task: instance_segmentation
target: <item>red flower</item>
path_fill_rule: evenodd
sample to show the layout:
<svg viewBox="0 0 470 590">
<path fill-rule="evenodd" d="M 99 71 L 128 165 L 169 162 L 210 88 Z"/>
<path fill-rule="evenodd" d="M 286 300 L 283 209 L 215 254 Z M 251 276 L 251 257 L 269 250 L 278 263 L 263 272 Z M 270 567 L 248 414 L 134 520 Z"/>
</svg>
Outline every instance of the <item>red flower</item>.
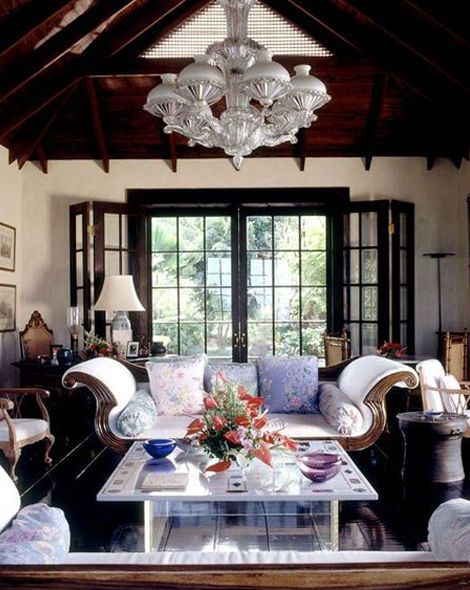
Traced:
<svg viewBox="0 0 470 590">
<path fill-rule="evenodd" d="M 240 415 L 235 418 L 235 423 L 239 426 L 243 426 L 245 427 L 249 426 L 250 422 L 247 416 Z"/>
<path fill-rule="evenodd" d="M 207 410 L 208 410 L 217 408 L 218 406 L 217 402 L 213 396 L 209 395 L 203 398 L 204 406 Z"/>
<path fill-rule="evenodd" d="M 244 386 L 240 385 L 238 387 L 238 395 L 241 401 L 247 401 L 251 399 L 252 397 L 251 395 Z"/>
<path fill-rule="evenodd" d="M 215 430 L 219 431 L 224 429 L 227 424 L 227 422 L 226 418 L 222 416 L 217 415 L 212 417 L 212 425 Z"/>
<path fill-rule="evenodd" d="M 195 419 L 188 425 L 187 429 L 186 436 L 190 436 L 190 435 L 199 433 L 202 429 L 203 429 L 204 425 L 203 421 L 200 419 Z"/>
<path fill-rule="evenodd" d="M 241 443 L 238 433 L 235 431 L 229 431 L 223 434 L 224 438 L 234 445 L 240 445 Z"/>
<path fill-rule="evenodd" d="M 269 466 L 272 466 L 272 455 L 269 449 L 265 444 L 260 444 L 259 448 L 251 449 L 250 453 L 253 457 L 257 458 Z"/>
<path fill-rule="evenodd" d="M 230 461 L 222 461 L 207 467 L 205 471 L 221 472 L 226 470 L 230 468 L 232 462 Z"/>
<path fill-rule="evenodd" d="M 254 427 L 260 429 L 266 425 L 267 421 L 267 420 L 266 416 L 261 416 L 259 417 L 254 419 L 253 422 Z"/>
</svg>

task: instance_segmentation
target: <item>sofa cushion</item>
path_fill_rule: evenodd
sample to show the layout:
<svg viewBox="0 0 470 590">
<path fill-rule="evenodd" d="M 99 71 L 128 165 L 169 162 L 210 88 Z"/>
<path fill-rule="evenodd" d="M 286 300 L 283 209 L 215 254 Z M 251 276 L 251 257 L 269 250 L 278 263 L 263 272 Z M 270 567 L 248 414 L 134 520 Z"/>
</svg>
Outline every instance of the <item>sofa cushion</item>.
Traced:
<svg viewBox="0 0 470 590">
<path fill-rule="evenodd" d="M 428 524 L 428 540 L 432 551 L 437 561 L 464 561 L 468 562 L 470 559 L 470 501 L 460 498 L 456 498 L 443 503 L 433 512 Z"/>
<path fill-rule="evenodd" d="M 60 563 L 65 560 L 70 547 L 70 529 L 62 510 L 50 507 L 44 504 L 34 504 L 21 509 L 11 526 L 0 535 L 0 564 L 51 564 Z"/>
<path fill-rule="evenodd" d="M 196 413 L 200 412 L 203 406 L 203 380 L 206 361 L 205 355 L 200 357 L 176 362 L 162 363 L 146 362 L 145 366 L 149 376 L 150 390 L 155 403 L 157 415 L 179 415 Z"/>
<path fill-rule="evenodd" d="M 156 406 L 149 389 L 138 389 L 118 418 L 116 424 L 118 431 L 124 435 L 129 437 L 133 437 L 137 436 L 147 429 L 152 427 L 155 422 L 157 414 Z"/>
<path fill-rule="evenodd" d="M 322 415 L 333 428 L 340 434 L 346 436 L 357 435 L 362 432 L 363 422 L 363 417 L 361 412 L 351 401 L 348 396 L 344 393 L 333 383 L 322 383 L 319 387 L 319 408 Z"/>
<path fill-rule="evenodd" d="M 266 406 L 271 412 L 294 413 L 311 413 L 318 412 L 317 400 L 318 390 L 318 359 L 314 356 L 267 356 L 257 360 L 260 395 L 264 397 Z"/>
<path fill-rule="evenodd" d="M 205 369 L 204 380 L 204 390 L 210 393 L 213 389 L 216 382 L 217 373 L 220 372 L 227 378 L 229 382 L 237 383 L 245 387 L 251 395 L 258 395 L 258 373 L 256 363 L 209 363 Z"/>
</svg>

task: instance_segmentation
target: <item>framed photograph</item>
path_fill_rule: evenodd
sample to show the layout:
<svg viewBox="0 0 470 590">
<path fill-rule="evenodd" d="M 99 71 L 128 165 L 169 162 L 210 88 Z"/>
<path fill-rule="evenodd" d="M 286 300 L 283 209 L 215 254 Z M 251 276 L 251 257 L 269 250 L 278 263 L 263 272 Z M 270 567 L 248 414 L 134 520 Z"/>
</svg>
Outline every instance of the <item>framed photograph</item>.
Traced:
<svg viewBox="0 0 470 590">
<path fill-rule="evenodd" d="M 126 350 L 126 358 L 137 358 L 139 355 L 139 342 L 137 341 L 130 341 L 127 343 Z"/>
<path fill-rule="evenodd" d="M 52 358 L 56 358 L 57 352 L 64 347 L 60 344 L 51 344 L 50 347 L 50 355 Z"/>
<path fill-rule="evenodd" d="M 16 229 L 13 227 L 6 224 L 0 223 L 0 270 L 13 271 L 15 270 L 16 233 Z"/>
<path fill-rule="evenodd" d="M 16 327 L 16 285 L 0 284 L 0 332 L 4 332 L 15 331 Z"/>
</svg>

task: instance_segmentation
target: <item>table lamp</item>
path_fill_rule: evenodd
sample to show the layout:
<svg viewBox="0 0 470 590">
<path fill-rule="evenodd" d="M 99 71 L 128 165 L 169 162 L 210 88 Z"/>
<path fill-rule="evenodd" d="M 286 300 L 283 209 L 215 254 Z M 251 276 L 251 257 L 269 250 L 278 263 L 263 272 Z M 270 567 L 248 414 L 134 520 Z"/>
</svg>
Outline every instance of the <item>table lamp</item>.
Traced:
<svg viewBox="0 0 470 590">
<path fill-rule="evenodd" d="M 102 289 L 99 297 L 95 305 L 95 310 L 102 311 L 114 312 L 115 314 L 111 322 L 111 342 L 118 344 L 122 351 L 124 351 L 128 342 L 132 340 L 132 330 L 130 321 L 127 315 L 127 311 L 145 311 L 136 293 L 132 276 L 130 275 L 110 275 L 105 277 Z"/>
</svg>

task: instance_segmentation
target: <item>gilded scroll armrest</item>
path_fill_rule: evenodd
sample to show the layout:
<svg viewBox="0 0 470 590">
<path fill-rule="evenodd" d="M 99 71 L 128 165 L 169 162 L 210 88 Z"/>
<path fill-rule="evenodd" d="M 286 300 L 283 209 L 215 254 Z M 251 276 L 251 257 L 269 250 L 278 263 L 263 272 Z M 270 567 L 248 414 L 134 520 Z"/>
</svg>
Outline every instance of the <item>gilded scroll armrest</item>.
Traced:
<svg viewBox="0 0 470 590">
<path fill-rule="evenodd" d="M 408 389 L 413 389 L 417 387 L 419 383 L 418 375 L 408 371 L 398 371 L 382 378 L 371 388 L 364 400 L 364 404 L 368 407 L 372 415 L 372 423 L 368 431 L 357 437 L 351 437 L 340 439 L 341 444 L 348 450 L 361 450 L 367 448 L 376 442 L 384 430 L 387 422 L 387 415 L 385 403 L 386 394 L 395 386 L 400 383 L 404 383 Z"/>
</svg>

